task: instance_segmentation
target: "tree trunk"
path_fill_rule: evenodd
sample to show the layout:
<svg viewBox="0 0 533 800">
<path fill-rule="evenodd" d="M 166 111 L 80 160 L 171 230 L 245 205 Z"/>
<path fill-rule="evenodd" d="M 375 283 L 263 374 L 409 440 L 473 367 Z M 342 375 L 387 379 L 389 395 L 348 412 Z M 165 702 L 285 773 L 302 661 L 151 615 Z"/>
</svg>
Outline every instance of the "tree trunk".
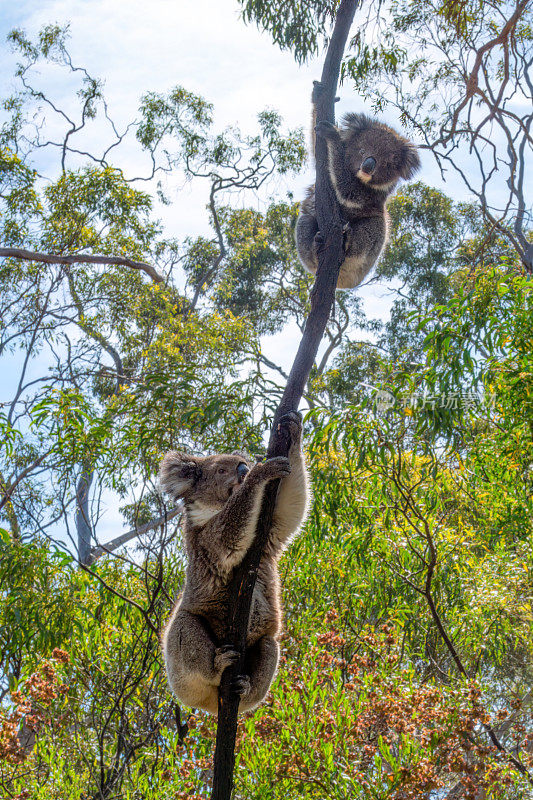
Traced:
<svg viewBox="0 0 533 800">
<path fill-rule="evenodd" d="M 78 548 L 78 559 L 80 563 L 86 566 L 90 565 L 92 560 L 91 550 L 92 536 L 92 529 L 90 524 L 89 497 L 90 490 L 94 475 L 94 470 L 91 469 L 89 465 L 84 464 L 78 482 L 76 489 L 76 525 Z"/>
<path fill-rule="evenodd" d="M 319 265 L 315 282 L 311 294 L 311 309 L 297 353 L 280 403 L 275 414 L 266 457 L 287 456 L 290 443 L 278 428 L 278 421 L 283 414 L 297 409 L 301 399 L 333 306 L 339 269 L 344 259 L 343 240 L 343 224 L 338 204 L 329 179 L 327 164 L 327 147 L 324 139 L 317 138 L 315 151 L 316 159 L 316 214 L 323 241 L 319 253 Z M 227 640 L 241 655 L 240 662 L 227 669 L 223 674 L 219 690 L 218 721 L 214 767 L 212 800 L 229 800 L 232 792 L 239 696 L 229 690 L 232 678 L 242 672 L 251 601 L 261 555 L 271 527 L 279 480 L 267 484 L 254 542 L 233 577 L 230 595 L 230 620 Z M 317 103 L 317 121 L 334 122 L 334 107 L 341 62 L 349 32 L 359 0 L 341 0 L 323 68 L 321 81 L 323 88 Z"/>
</svg>

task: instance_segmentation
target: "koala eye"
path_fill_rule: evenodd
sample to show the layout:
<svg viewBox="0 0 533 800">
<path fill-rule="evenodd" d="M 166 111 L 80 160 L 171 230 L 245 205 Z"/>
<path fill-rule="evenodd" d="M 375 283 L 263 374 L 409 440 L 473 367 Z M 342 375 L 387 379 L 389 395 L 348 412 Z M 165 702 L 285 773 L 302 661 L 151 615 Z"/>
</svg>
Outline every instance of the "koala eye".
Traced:
<svg viewBox="0 0 533 800">
<path fill-rule="evenodd" d="M 226 474 L 227 472 L 228 471 L 224 468 L 219 468 L 218 470 L 218 474 Z"/>
</svg>

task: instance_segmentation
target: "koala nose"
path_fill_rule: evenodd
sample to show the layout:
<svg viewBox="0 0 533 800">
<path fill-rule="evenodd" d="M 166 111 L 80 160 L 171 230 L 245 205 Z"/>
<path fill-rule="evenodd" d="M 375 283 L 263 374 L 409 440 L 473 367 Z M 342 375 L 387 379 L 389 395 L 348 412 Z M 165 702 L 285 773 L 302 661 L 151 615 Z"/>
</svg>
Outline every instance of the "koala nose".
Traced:
<svg viewBox="0 0 533 800">
<path fill-rule="evenodd" d="M 363 162 L 361 166 L 361 170 L 367 174 L 371 175 L 375 169 L 376 165 L 376 160 L 372 157 L 367 157 Z"/>
<path fill-rule="evenodd" d="M 242 483 L 246 475 L 249 471 L 249 467 L 244 463 L 240 463 L 237 468 L 237 472 L 239 481 L 239 483 Z"/>
</svg>

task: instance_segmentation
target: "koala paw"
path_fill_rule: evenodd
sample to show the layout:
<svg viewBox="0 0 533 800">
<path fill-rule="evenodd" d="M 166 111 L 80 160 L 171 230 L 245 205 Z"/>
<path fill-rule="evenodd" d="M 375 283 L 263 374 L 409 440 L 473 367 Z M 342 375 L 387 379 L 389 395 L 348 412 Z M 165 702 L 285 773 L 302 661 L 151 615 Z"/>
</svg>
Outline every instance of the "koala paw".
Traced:
<svg viewBox="0 0 533 800">
<path fill-rule="evenodd" d="M 316 253 L 318 254 L 318 251 L 324 246 L 325 242 L 324 235 L 320 232 L 322 231 L 317 231 L 314 237 L 314 245 Z"/>
<path fill-rule="evenodd" d="M 334 139 L 338 137 L 338 131 L 336 127 L 331 123 L 327 121 L 323 120 L 315 124 L 315 131 L 317 135 L 323 138 L 328 139 Z"/>
<path fill-rule="evenodd" d="M 290 474 L 291 469 L 289 459 L 284 457 L 274 457 L 262 462 L 255 464 L 247 478 L 248 485 L 252 482 L 268 482 L 276 479 L 285 477 Z"/>
<path fill-rule="evenodd" d="M 289 459 L 285 457 L 280 456 L 278 457 L 270 458 L 261 464 L 263 471 L 263 479 L 269 481 L 279 478 L 284 478 L 290 474 L 291 470 Z"/>
<path fill-rule="evenodd" d="M 281 428 L 285 428 L 290 436 L 291 446 L 300 442 L 302 431 L 302 416 L 300 412 L 294 411 L 290 411 L 282 416 L 279 420 L 278 425 Z"/>
<path fill-rule="evenodd" d="M 215 649 L 214 664 L 215 673 L 220 674 L 228 667 L 234 664 L 239 660 L 240 654 L 233 649 L 231 645 L 224 645 Z"/>
<path fill-rule="evenodd" d="M 250 694 L 251 688 L 251 683 L 249 675 L 237 675 L 231 683 L 231 691 L 239 695 L 241 699 L 245 698 Z"/>
<path fill-rule="evenodd" d="M 324 90 L 324 86 L 319 80 L 313 80 L 313 87 L 311 99 L 313 104 L 316 104 Z M 338 102 L 341 98 L 337 96 L 334 98 L 334 102 Z"/>
<path fill-rule="evenodd" d="M 324 90 L 323 84 L 317 80 L 313 80 L 313 87 L 311 99 L 315 105 L 320 96 Z"/>
</svg>

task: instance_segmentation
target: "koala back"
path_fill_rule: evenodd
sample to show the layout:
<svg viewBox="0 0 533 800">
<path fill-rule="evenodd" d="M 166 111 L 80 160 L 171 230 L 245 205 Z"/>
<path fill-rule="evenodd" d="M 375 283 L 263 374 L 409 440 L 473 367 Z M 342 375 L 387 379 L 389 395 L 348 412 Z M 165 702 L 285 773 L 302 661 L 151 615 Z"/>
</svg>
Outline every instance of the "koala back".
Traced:
<svg viewBox="0 0 533 800">
<path fill-rule="evenodd" d="M 220 566 L 227 561 L 223 540 L 226 533 L 215 518 L 222 510 L 236 489 L 242 485 L 253 464 L 247 455 L 239 452 L 201 457 L 178 451 L 170 451 L 163 459 L 159 473 L 160 486 L 175 500 L 183 500 L 185 512 L 183 535 L 188 560 L 185 585 L 178 606 L 205 619 L 218 639 L 224 635 L 228 617 L 230 572 Z M 276 560 L 266 551 L 260 564 L 251 617 L 249 638 L 251 642 L 263 635 L 277 635 L 281 624 L 280 590 Z M 239 526 L 239 520 L 229 520 L 228 527 Z"/>
</svg>

